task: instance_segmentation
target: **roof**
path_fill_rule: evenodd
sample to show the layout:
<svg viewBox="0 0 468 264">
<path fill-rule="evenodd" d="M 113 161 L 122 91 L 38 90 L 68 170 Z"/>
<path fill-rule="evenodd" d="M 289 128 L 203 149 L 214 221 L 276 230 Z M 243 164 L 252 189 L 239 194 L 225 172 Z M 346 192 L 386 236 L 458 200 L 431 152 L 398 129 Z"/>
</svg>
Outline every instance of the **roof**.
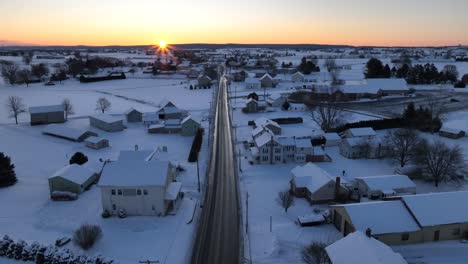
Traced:
<svg viewBox="0 0 468 264">
<path fill-rule="evenodd" d="M 295 139 L 296 145 L 297 147 L 302 148 L 312 148 L 312 144 L 310 139 Z"/>
<path fill-rule="evenodd" d="M 117 117 L 105 114 L 101 114 L 99 115 L 94 115 L 89 117 L 92 118 L 93 118 L 101 121 L 107 123 L 112 123 L 124 121 L 122 117 Z"/>
<path fill-rule="evenodd" d="M 267 132 L 272 133 L 270 129 L 269 129 L 265 127 L 260 126 L 256 127 L 256 128 L 252 130 L 252 137 L 254 138 L 263 133 L 263 132 Z"/>
<path fill-rule="evenodd" d="M 278 93 L 274 93 L 270 95 L 269 95 L 267 99 L 272 100 L 270 101 L 275 101 L 279 99 L 282 99 L 283 98 L 282 94 Z"/>
<path fill-rule="evenodd" d="M 365 127 L 361 128 L 351 128 L 346 131 L 349 131 L 353 137 L 358 137 L 371 136 L 375 136 L 376 134 L 376 133 L 373 128 L 369 127 Z"/>
<path fill-rule="evenodd" d="M 330 245 L 325 249 L 333 264 L 407 264 L 406 260 L 398 253 L 396 253 L 388 246 L 372 237 L 367 237 L 363 232 L 356 231 Z"/>
<path fill-rule="evenodd" d="M 248 104 L 252 102 L 258 103 L 255 99 L 251 98 L 248 98 L 245 103 L 246 104 Z"/>
<path fill-rule="evenodd" d="M 449 127 L 444 126 L 438 131 L 447 133 L 452 134 L 453 134 L 457 135 L 463 132 L 463 130 L 451 128 Z"/>
<path fill-rule="evenodd" d="M 468 191 L 461 191 L 459 192 L 455 192 L 433 193 L 416 195 L 406 196 L 402 198 L 421 226 L 429 226 L 450 224 L 459 223 L 468 223 L 468 211 L 460 206 L 464 205 L 468 203 Z"/>
<path fill-rule="evenodd" d="M 325 135 L 324 133 L 324 138 L 328 141 L 337 140 L 341 140 L 341 137 L 336 133 L 326 133 Z"/>
<path fill-rule="evenodd" d="M 46 134 L 49 134 L 64 137 L 70 139 L 77 140 L 84 135 L 91 132 L 86 130 L 82 130 L 74 128 L 63 126 L 65 125 L 51 124 L 45 127 L 42 132 Z"/>
<path fill-rule="evenodd" d="M 147 162 L 143 160 L 121 160 L 108 163 L 103 171 L 99 184 L 99 186 L 118 186 L 127 187 L 150 186 L 165 186 L 167 181 L 169 165 L 169 162 L 156 160 L 156 161 Z"/>
<path fill-rule="evenodd" d="M 293 76 L 297 76 L 298 75 L 302 77 L 304 77 L 304 73 L 303 75 L 302 73 L 298 71 L 293 74 L 291 75 Z"/>
<path fill-rule="evenodd" d="M 366 86 L 370 89 L 380 90 L 391 91 L 409 90 L 406 80 L 402 78 L 388 78 L 382 79 L 376 78 L 378 79 L 367 79 L 367 84 Z"/>
<path fill-rule="evenodd" d="M 93 136 L 89 137 L 84 141 L 87 142 L 95 144 L 99 143 L 105 140 L 107 140 L 107 139 L 99 137 L 98 137 Z"/>
<path fill-rule="evenodd" d="M 167 187 L 165 195 L 165 200 L 176 200 L 181 190 L 182 184 L 181 182 L 171 182 Z"/>
<path fill-rule="evenodd" d="M 181 121 L 181 124 L 183 124 L 191 120 L 199 124 L 201 123 L 190 115 L 186 117 Z"/>
<path fill-rule="evenodd" d="M 269 130 L 268 129 L 267 133 L 264 133 L 257 136 L 254 139 L 256 147 L 261 147 L 269 142 L 270 142 L 273 137 L 273 133 Z"/>
<path fill-rule="evenodd" d="M 123 113 L 126 115 L 127 115 L 131 113 L 132 112 L 136 111 L 137 113 L 141 113 L 141 111 L 135 109 L 135 108 L 132 107 L 130 108 Z"/>
<path fill-rule="evenodd" d="M 267 73 L 263 75 L 260 79 L 261 80 L 262 80 L 266 78 L 273 79 L 273 77 L 269 74 Z"/>
<path fill-rule="evenodd" d="M 292 137 L 280 137 L 276 138 L 277 143 L 283 146 L 295 146 L 296 144 L 295 139 Z"/>
<path fill-rule="evenodd" d="M 142 119 L 144 123 L 145 122 L 158 121 L 159 119 L 159 115 L 155 112 L 149 112 L 147 113 L 143 113 Z"/>
<path fill-rule="evenodd" d="M 334 181 L 333 177 L 327 172 L 316 165 L 312 163 L 307 163 L 306 165 L 300 166 L 295 167 L 291 172 L 296 187 L 301 188 L 306 188 L 312 193 L 318 190 L 331 181 L 335 182 Z"/>
<path fill-rule="evenodd" d="M 64 110 L 64 106 L 62 105 L 49 105 L 47 106 L 41 106 L 29 107 L 29 112 L 32 114 L 46 113 L 53 112 L 63 112 Z"/>
<path fill-rule="evenodd" d="M 50 177 L 49 178 L 61 177 L 77 184 L 80 185 L 84 184 L 87 181 L 93 176 L 95 175 L 95 172 L 83 166 L 76 164 L 72 164 L 66 166 L 59 170 Z"/>
<path fill-rule="evenodd" d="M 408 176 L 404 175 L 384 175 L 383 176 L 361 177 L 355 178 L 362 181 L 367 185 L 370 190 L 393 190 L 403 188 L 416 188 L 415 184 Z"/>
<path fill-rule="evenodd" d="M 344 208 L 348 214 L 353 225 L 354 225 L 355 229 L 363 232 L 369 227 L 375 235 L 392 233 L 411 232 L 420 230 L 418 223 L 414 219 L 401 200 L 397 200 L 395 201 L 386 201 L 362 203 L 339 205 L 339 206 Z"/>
<path fill-rule="evenodd" d="M 160 101 L 158 105 L 160 108 L 169 107 L 175 107 L 175 104 L 174 104 L 170 101 L 166 99 L 164 99 Z"/>
<path fill-rule="evenodd" d="M 259 126 L 263 126 L 272 125 L 277 127 L 280 128 L 280 125 L 276 122 L 272 120 L 268 119 L 264 117 L 257 118 L 254 122 L 257 127 Z"/>
<path fill-rule="evenodd" d="M 124 150 L 122 151 L 120 151 L 118 160 L 121 161 L 146 161 L 151 160 L 153 152 L 154 151 L 142 150 L 144 151 Z"/>
<path fill-rule="evenodd" d="M 250 84 L 256 84 L 260 82 L 260 79 L 256 78 L 249 77 L 245 79 L 245 83 Z"/>
<path fill-rule="evenodd" d="M 345 138 L 344 140 L 348 145 L 352 147 L 359 146 L 360 146 L 366 142 L 361 138 Z"/>
</svg>

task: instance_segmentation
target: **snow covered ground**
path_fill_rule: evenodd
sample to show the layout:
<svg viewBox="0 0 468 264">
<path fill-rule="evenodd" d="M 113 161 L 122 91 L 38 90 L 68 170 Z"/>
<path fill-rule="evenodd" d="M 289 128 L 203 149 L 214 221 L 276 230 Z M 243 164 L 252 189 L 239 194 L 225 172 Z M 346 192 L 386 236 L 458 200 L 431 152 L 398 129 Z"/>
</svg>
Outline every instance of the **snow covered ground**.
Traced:
<svg viewBox="0 0 468 264">
<path fill-rule="evenodd" d="M 11 95 L 21 96 L 28 106 L 59 104 L 63 98 L 70 98 L 74 105 L 76 114 L 63 125 L 83 129 L 91 130 L 108 139 L 112 147 L 101 150 L 93 150 L 85 147 L 83 143 L 71 142 L 41 134 L 43 126 L 30 127 L 28 114 L 21 115 L 19 125 L 12 124 L 5 111 L 0 111 L 0 150 L 10 156 L 16 167 L 18 183 L 12 187 L 0 189 L 0 235 L 7 234 L 16 239 L 23 239 L 29 242 L 37 241 L 43 244 L 53 244 L 58 237 L 69 236 L 80 225 L 84 223 L 98 224 L 102 227 L 104 236 L 87 254 L 94 255 L 99 253 L 122 263 L 136 263 L 140 260 L 158 260 L 162 263 L 186 263 L 191 253 L 191 244 L 195 236 L 196 221 L 187 224 L 197 206 L 198 201 L 196 165 L 186 162 L 193 138 L 175 135 L 148 134 L 142 124 L 128 124 L 128 128 L 122 132 L 109 133 L 90 127 L 86 116 L 97 113 L 94 109 L 97 97 L 106 96 L 112 103 L 111 114 L 120 115 L 131 106 L 144 111 L 150 111 L 156 109 L 153 105 L 164 99 L 170 99 L 182 109 L 193 110 L 193 115 L 201 119 L 207 116 L 212 90 L 202 90 L 192 91 L 185 88 L 180 79 L 152 80 L 127 79 L 122 81 L 113 81 L 89 84 L 81 84 L 76 81 L 70 80 L 61 85 L 48 87 L 38 84 L 29 87 L 0 85 L 0 101 Z M 99 188 L 95 186 L 81 195 L 77 201 L 67 202 L 50 201 L 47 178 L 67 164 L 70 157 L 75 151 L 81 151 L 89 157 L 91 163 L 101 166 L 99 159 L 115 159 L 120 150 L 133 150 L 136 144 L 140 150 L 152 150 L 158 147 L 167 146 L 168 154 L 159 154 L 161 159 L 167 159 L 178 163 L 186 169 L 175 178 L 183 183 L 184 199 L 176 215 L 163 217 L 129 217 L 125 219 L 114 218 L 106 219 L 101 218 L 102 207 Z M 205 142 L 202 149 L 200 164 L 201 180 L 205 176 L 208 148 Z M 69 248 L 76 252 L 81 251 L 70 243 Z M 208 123 L 204 121 L 201 126 L 208 127 Z M 139 103 L 133 99 L 146 101 Z"/>
</svg>

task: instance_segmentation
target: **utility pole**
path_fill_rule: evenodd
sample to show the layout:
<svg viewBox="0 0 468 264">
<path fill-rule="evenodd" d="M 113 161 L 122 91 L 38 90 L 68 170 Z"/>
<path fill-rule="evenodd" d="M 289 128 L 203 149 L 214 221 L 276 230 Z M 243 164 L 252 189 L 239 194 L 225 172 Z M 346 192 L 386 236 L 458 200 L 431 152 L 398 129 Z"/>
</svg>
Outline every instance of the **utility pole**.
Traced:
<svg viewBox="0 0 468 264">
<path fill-rule="evenodd" d="M 238 163 L 239 161 L 239 171 L 242 172 L 241 161 L 242 161 L 241 158 L 241 151 L 239 147 L 238 151 L 239 149 L 238 153 L 239 159 Z"/>
<path fill-rule="evenodd" d="M 248 231 L 248 227 L 249 219 L 248 212 L 249 214 L 248 205 L 249 195 L 247 191 L 246 196 L 246 231 L 245 231 L 247 235 Z"/>
<path fill-rule="evenodd" d="M 197 153 L 197 170 L 198 186 L 198 191 L 199 193 L 201 189 L 200 186 L 200 181 L 199 166 L 199 158 Z"/>
</svg>

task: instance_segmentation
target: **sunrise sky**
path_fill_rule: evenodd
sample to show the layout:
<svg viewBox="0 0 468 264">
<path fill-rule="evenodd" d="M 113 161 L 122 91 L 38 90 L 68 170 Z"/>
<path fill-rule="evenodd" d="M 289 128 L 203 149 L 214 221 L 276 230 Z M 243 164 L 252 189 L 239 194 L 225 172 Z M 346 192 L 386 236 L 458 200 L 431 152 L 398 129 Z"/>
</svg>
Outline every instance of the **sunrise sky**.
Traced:
<svg viewBox="0 0 468 264">
<path fill-rule="evenodd" d="M 0 43 L 14 43 L 52 45 L 133 45 L 154 44 L 161 40 L 165 40 L 171 44 L 189 43 L 310 44 L 336 44 L 393 46 L 451 45 L 468 44 L 468 17 L 465 13 L 468 9 L 468 1 L 462 0 L 313 0 L 239 0 L 235 1 L 217 0 L 81 0 L 77 1 L 61 0 L 0 0 Z"/>
</svg>

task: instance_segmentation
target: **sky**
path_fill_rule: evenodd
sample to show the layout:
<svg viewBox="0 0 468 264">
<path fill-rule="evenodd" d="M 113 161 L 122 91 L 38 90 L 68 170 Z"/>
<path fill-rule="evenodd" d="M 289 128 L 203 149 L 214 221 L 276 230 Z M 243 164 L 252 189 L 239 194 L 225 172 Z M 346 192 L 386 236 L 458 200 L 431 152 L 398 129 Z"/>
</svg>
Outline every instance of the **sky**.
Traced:
<svg viewBox="0 0 468 264">
<path fill-rule="evenodd" d="M 169 44 L 198 43 L 286 44 L 343 44 L 361 46 L 436 46 L 468 44 L 468 17 L 465 12 L 468 8 L 468 1 L 462 0 L 275 0 L 97 0 L 0 0 L 0 45 L 7 43 L 49 45 L 141 45 L 154 44 L 163 39 Z"/>
</svg>

